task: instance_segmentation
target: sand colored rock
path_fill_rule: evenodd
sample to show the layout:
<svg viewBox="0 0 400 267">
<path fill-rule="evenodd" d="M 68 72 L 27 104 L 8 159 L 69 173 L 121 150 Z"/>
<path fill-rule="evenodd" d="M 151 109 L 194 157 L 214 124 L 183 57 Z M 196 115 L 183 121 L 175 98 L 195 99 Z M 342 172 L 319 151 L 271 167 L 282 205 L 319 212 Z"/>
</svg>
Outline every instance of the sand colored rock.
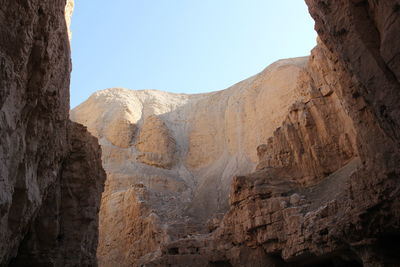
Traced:
<svg viewBox="0 0 400 267">
<path fill-rule="evenodd" d="M 151 259 L 159 254 L 159 250 L 152 246 L 139 253 L 130 253 L 132 243 L 138 244 L 148 242 L 160 245 L 185 236 L 191 233 L 207 232 L 206 221 L 227 210 L 229 188 L 233 175 L 247 173 L 254 169 L 258 160 L 256 149 L 262 140 L 266 140 L 283 121 L 291 104 L 303 96 L 301 91 L 297 90 L 297 80 L 307 61 L 307 57 L 277 61 L 260 73 L 223 91 L 197 95 L 175 94 L 152 90 L 137 91 L 124 89 L 109 89 L 97 92 L 71 112 L 71 119 L 87 126 L 90 132 L 98 137 L 103 151 L 103 163 L 108 176 L 101 215 L 99 258 L 102 265 L 107 266 L 122 262 L 137 263 L 140 255 L 144 259 Z M 149 236 L 138 230 L 131 230 L 137 233 L 130 238 L 115 236 L 118 231 L 125 232 L 133 226 L 120 224 L 130 212 L 129 205 L 118 205 L 113 202 L 115 198 L 130 198 L 130 188 L 143 187 L 149 197 L 140 204 L 131 204 L 140 206 L 144 215 L 137 216 L 135 225 L 149 225 L 145 218 L 150 213 L 158 217 L 157 223 L 152 223 L 150 228 L 155 232 L 161 232 L 149 241 Z M 114 240 L 110 243 L 103 243 L 110 239 Z"/>
<path fill-rule="evenodd" d="M 257 147 L 259 162 L 256 169 L 273 168 L 282 168 L 290 174 L 292 180 L 307 186 L 320 182 L 325 177 L 342 167 L 358 154 L 356 146 L 356 134 L 353 121 L 347 113 L 332 85 L 324 78 L 335 74 L 331 70 L 319 68 L 321 63 L 325 63 L 323 56 L 318 49 L 314 49 L 308 64 L 308 70 L 303 72 L 298 81 L 299 86 L 303 92 L 308 92 L 304 98 L 295 102 L 290 108 L 287 116 L 281 127 L 277 128 L 272 136 L 263 144 Z"/>
<path fill-rule="evenodd" d="M 165 235 L 158 216 L 152 212 L 147 203 L 150 197 L 146 188 L 142 186 L 132 187 L 125 191 L 108 195 L 103 198 L 102 206 L 100 214 L 101 219 L 100 230 L 103 234 L 100 237 L 100 246 L 98 252 L 99 266 L 111 266 L 111 263 L 120 263 L 125 266 L 136 265 L 135 259 L 142 257 L 152 251 L 157 251 L 160 243 Z"/>
<path fill-rule="evenodd" d="M 292 108 L 287 118 L 265 145 L 261 145 L 258 149 L 260 160 L 257 171 L 249 175 L 235 177 L 231 188 L 230 209 L 212 234 L 198 236 L 193 239 L 181 239 L 163 247 L 161 256 L 145 266 L 165 266 L 169 264 L 176 266 L 307 266 L 398 266 L 400 261 L 398 247 L 399 225 L 399 163 L 398 112 L 399 83 L 396 77 L 396 56 L 399 52 L 395 41 L 389 45 L 386 40 L 394 38 L 392 33 L 399 29 L 398 20 L 399 1 L 337 1 L 307 0 L 311 13 L 316 20 L 316 28 L 321 39 L 311 55 L 308 67 L 310 99 Z M 240 256 L 242 251 L 257 258 Z M 391 60 L 387 60 L 386 53 L 392 54 Z"/>
<path fill-rule="evenodd" d="M 178 95 L 155 91 L 131 91 L 123 89 L 110 89 L 98 92 L 71 112 L 71 119 L 87 124 L 100 137 L 103 153 L 103 163 L 108 173 L 107 188 L 103 196 L 98 254 L 102 267 L 117 264 L 156 266 L 249 266 L 331 265 L 356 266 L 362 264 L 397 264 L 397 257 L 382 258 L 375 242 L 381 242 L 369 226 L 365 230 L 371 237 L 365 237 L 357 230 L 358 224 L 368 225 L 371 217 L 396 212 L 394 198 L 367 189 L 366 185 L 395 193 L 396 184 L 387 180 L 397 159 L 397 149 L 390 137 L 391 129 L 380 126 L 381 120 L 372 112 L 373 108 L 360 93 L 361 84 L 333 50 L 319 39 L 318 44 L 308 59 L 302 58 L 278 61 L 259 74 L 222 91 L 197 95 Z M 123 117 L 127 113 L 136 119 L 129 122 L 137 127 L 127 147 L 116 146 L 103 132 L 107 131 L 106 122 L 116 120 L 115 113 Z M 389 208 L 372 216 L 367 207 L 376 205 L 377 198 Z M 379 229 L 387 225 L 394 227 L 394 219 L 372 224 Z M 394 158 L 386 162 L 378 152 L 393 153 Z M 113 110 L 117 107 L 124 107 L 125 112 L 110 113 L 107 104 Z M 89 108 L 97 106 L 96 116 L 88 115 Z M 118 232 L 128 233 L 115 239 Z M 367 173 L 376 175 L 366 180 Z M 383 180 L 381 187 L 375 182 Z M 130 223 L 124 220 L 128 214 Z M 167 159 L 174 163 L 165 164 Z"/>
<path fill-rule="evenodd" d="M 230 192 L 230 208 L 217 227 L 214 226 L 209 234 L 198 236 L 194 240 L 204 240 L 196 243 L 196 253 L 187 253 L 187 239 L 178 240 L 163 247 L 161 256 L 150 262 L 148 266 L 164 266 L 171 264 L 184 267 L 198 257 L 203 263 L 192 263 L 196 266 L 214 266 L 215 262 L 229 266 L 289 266 L 287 262 L 291 262 L 295 265 L 308 264 L 325 264 L 329 266 L 333 260 L 341 264 L 346 262 L 335 256 L 327 259 L 307 256 L 327 253 L 343 249 L 343 244 L 329 240 L 326 233 L 334 224 L 335 216 L 338 211 L 337 201 L 345 195 L 346 187 L 351 177 L 361 165 L 355 143 L 355 129 L 352 120 L 345 110 L 334 91 L 319 88 L 330 88 L 321 72 L 329 74 L 329 69 L 321 70 L 319 65 L 325 61 L 321 49 L 315 49 L 310 57 L 307 68 L 298 77 L 298 90 L 302 91 L 303 99 L 295 102 L 289 109 L 281 127 L 277 128 L 266 144 L 258 146 L 259 163 L 256 172 L 248 175 L 234 177 Z M 348 257 L 349 262 L 357 264 L 358 257 L 351 252 L 345 250 L 342 254 Z"/>
<path fill-rule="evenodd" d="M 65 12 L 64 10 L 65 15 L 65 19 L 68 31 L 68 35 L 70 41 L 72 38 L 71 24 L 71 20 L 74 8 L 74 0 L 67 0 L 65 7 Z"/>
<path fill-rule="evenodd" d="M 152 115 L 145 119 L 139 135 L 137 139 L 136 149 L 141 152 L 137 157 L 138 161 L 148 165 L 162 168 L 171 169 L 175 162 L 176 143 L 174 139 L 169 132 L 168 128 L 162 120 L 158 116 Z"/>
<path fill-rule="evenodd" d="M 88 126 L 89 131 L 99 137 L 103 152 L 103 164 L 107 172 L 107 182 L 101 208 L 99 257 L 100 265 L 147 266 L 398 266 L 399 217 L 400 129 L 398 40 L 400 2 L 396 1 L 307 0 L 311 14 L 316 21 L 316 29 L 319 35 L 318 44 L 309 57 L 278 61 L 259 74 L 222 91 L 196 95 L 172 94 L 153 90 L 133 91 L 122 89 L 108 89 L 96 93 L 70 113 L 72 119 Z"/>
<path fill-rule="evenodd" d="M 123 148 L 129 148 L 132 144 L 132 140 L 136 130 L 135 124 L 133 124 L 126 118 L 121 118 L 123 119 L 119 119 L 111 121 L 105 131 L 105 137 L 106 135 L 109 141 L 114 145 Z"/>
</svg>

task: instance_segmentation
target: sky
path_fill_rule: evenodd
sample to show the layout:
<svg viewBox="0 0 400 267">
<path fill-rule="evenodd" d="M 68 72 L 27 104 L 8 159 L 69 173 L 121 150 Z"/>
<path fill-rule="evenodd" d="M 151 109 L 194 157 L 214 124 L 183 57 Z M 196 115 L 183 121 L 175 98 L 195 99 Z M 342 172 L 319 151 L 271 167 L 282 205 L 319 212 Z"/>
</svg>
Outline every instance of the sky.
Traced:
<svg viewBox="0 0 400 267">
<path fill-rule="evenodd" d="M 71 80 L 71 109 L 87 99 L 94 91 L 115 87 L 134 89 L 156 89 L 178 93 L 200 93 L 224 89 L 261 71 L 270 64 L 279 59 L 309 55 L 310 51 L 316 44 L 316 34 L 314 30 L 314 23 L 303 0 L 124 0 L 81 0 L 76 2 L 72 21 L 72 56 L 73 68 Z"/>
</svg>

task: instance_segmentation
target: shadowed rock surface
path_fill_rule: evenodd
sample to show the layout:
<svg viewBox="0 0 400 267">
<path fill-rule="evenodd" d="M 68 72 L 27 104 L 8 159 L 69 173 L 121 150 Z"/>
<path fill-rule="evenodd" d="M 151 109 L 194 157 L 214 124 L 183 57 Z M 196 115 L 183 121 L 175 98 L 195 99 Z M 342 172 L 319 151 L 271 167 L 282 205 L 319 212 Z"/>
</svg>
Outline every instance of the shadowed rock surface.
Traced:
<svg viewBox="0 0 400 267">
<path fill-rule="evenodd" d="M 0 266 L 97 266 L 95 255 L 98 232 L 98 212 L 105 175 L 100 162 L 101 152 L 96 139 L 89 134 L 83 126 L 68 121 L 69 103 L 70 53 L 67 21 L 72 12 L 73 2 L 60 0 L 54 1 L 33 0 L 1 1 L 0 6 L 0 141 Z"/>
</svg>

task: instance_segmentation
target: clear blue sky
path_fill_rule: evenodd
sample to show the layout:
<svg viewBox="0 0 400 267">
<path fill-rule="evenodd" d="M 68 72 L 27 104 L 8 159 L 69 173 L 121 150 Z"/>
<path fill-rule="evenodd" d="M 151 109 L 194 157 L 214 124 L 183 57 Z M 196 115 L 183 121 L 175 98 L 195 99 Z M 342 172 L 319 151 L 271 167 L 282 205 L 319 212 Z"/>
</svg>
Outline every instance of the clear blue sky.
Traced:
<svg viewBox="0 0 400 267">
<path fill-rule="evenodd" d="M 259 72 L 277 59 L 308 55 L 316 43 L 316 34 L 313 29 L 314 23 L 303 0 L 117 0 L 111 1 L 99 0 L 93 1 L 81 0 L 76 2 L 72 23 L 72 51 L 73 67 L 71 89 L 71 108 L 86 100 L 95 91 L 112 87 L 123 87 L 131 89 L 158 89 L 172 92 L 197 93 L 224 89 Z"/>
</svg>

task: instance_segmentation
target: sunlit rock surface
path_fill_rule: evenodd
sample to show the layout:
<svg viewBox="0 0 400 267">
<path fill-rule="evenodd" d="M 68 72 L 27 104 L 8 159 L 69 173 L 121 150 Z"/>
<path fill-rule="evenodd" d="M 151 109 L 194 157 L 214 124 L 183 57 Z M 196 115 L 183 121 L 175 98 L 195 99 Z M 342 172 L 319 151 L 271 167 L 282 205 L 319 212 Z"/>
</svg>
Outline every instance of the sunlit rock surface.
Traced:
<svg viewBox="0 0 400 267">
<path fill-rule="evenodd" d="M 207 231 L 206 221 L 228 210 L 228 194 L 233 175 L 245 174 L 255 169 L 258 162 L 256 147 L 273 134 L 274 130 L 282 123 L 291 105 L 303 96 L 297 85 L 298 76 L 303 72 L 307 61 L 305 57 L 278 61 L 260 73 L 225 90 L 211 93 L 194 95 L 176 94 L 153 90 L 136 91 L 125 89 L 109 89 L 97 92 L 71 112 L 71 119 L 87 126 L 90 132 L 99 138 L 103 153 L 103 162 L 108 178 L 101 211 L 99 258 L 101 264 L 106 266 L 117 263 L 136 264 L 140 257 L 151 258 L 159 254 L 159 245 L 193 234 Z M 138 203 L 126 202 L 127 198 Z M 140 188 L 139 192 L 132 188 Z"/>
<path fill-rule="evenodd" d="M 98 92 L 70 113 L 71 118 L 88 126 L 89 131 L 100 139 L 103 152 L 103 164 L 107 172 L 107 187 L 102 200 L 100 231 L 99 261 L 102 266 L 122 265 L 169 266 L 399 266 L 400 206 L 399 157 L 400 94 L 399 21 L 400 1 L 306 0 L 319 35 L 318 44 L 309 57 L 279 61 L 261 73 L 228 89 L 208 94 L 192 95 L 171 94 L 158 91 L 132 91 L 124 89 L 110 89 Z M 121 136 L 110 127 L 115 121 L 128 135 Z"/>
</svg>

